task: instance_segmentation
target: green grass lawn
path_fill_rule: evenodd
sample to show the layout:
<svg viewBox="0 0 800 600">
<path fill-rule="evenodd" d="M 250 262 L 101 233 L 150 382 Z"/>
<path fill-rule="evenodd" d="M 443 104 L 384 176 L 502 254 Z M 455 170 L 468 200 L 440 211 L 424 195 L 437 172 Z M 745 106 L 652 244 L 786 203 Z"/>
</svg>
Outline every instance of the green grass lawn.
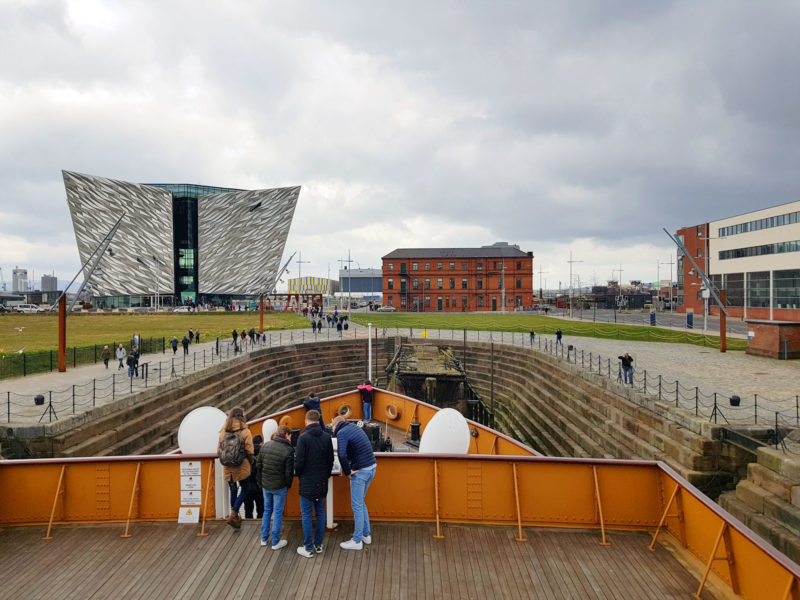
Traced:
<svg viewBox="0 0 800 600">
<path fill-rule="evenodd" d="M 568 321 L 545 316 L 517 314 L 430 314 L 408 313 L 356 313 L 350 318 L 353 322 L 365 325 L 370 321 L 375 327 L 386 328 L 414 328 L 522 332 L 529 332 L 533 329 L 540 334 L 554 334 L 559 327 L 565 336 L 589 337 L 675 343 L 684 343 L 719 348 L 719 337 L 653 327 L 603 323 L 591 323 Z M 735 338 L 727 338 L 728 350 L 745 350 L 746 340 Z"/>
<path fill-rule="evenodd" d="M 126 342 L 137 332 L 141 338 L 165 338 L 169 340 L 174 334 L 180 340 L 190 329 L 199 329 L 202 343 L 218 337 L 230 337 L 232 330 L 259 328 L 259 312 L 238 312 L 163 313 L 155 314 L 78 314 L 67 316 L 67 347 L 110 344 L 115 341 Z M 0 314 L 0 353 L 11 354 L 23 348 L 25 352 L 58 349 L 58 329 L 57 314 Z M 288 329 L 309 327 L 309 321 L 292 312 L 264 312 L 264 329 Z M 24 326 L 21 332 L 16 330 Z"/>
</svg>

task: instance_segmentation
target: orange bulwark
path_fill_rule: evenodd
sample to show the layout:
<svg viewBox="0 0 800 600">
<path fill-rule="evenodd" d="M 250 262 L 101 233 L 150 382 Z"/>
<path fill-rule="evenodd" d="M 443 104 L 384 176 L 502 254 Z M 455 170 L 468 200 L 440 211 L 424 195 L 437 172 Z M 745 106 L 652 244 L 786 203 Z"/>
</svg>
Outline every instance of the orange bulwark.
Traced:
<svg viewBox="0 0 800 600">
<path fill-rule="evenodd" d="M 514 527 L 516 539 L 524 544 L 524 528 L 548 527 L 589 529 L 597 531 L 597 543 L 614 542 L 615 530 L 649 531 L 654 543 L 665 542 L 687 561 L 700 565 L 700 594 L 710 575 L 718 588 L 722 586 L 744 598 L 800 598 L 800 568 L 759 539 L 756 535 L 661 462 L 540 457 L 520 443 L 470 422 L 478 431 L 468 455 L 424 455 L 408 453 L 378 453 L 378 474 L 369 490 L 370 517 L 373 521 L 468 523 Z M 200 524 L 191 526 L 191 536 L 205 530 L 205 519 L 216 519 L 215 455 L 162 456 L 0 461 L 0 526 L 37 525 L 57 539 L 61 523 L 119 522 L 121 534 L 137 535 L 136 522 L 177 521 L 180 504 L 180 462 L 199 461 L 203 485 Z M 414 417 L 425 423 L 436 408 L 384 392 L 377 394 L 374 411 L 379 421 L 396 409 L 395 424 L 404 429 Z M 347 479 L 334 477 L 334 518 L 352 519 Z M 323 411 L 326 422 L 347 403 L 352 413 L 361 409 L 355 392 L 323 401 Z M 297 490 L 293 487 L 287 499 L 285 517 L 298 520 L 300 514 Z M 303 417 L 302 406 L 274 416 L 299 428 Z M 259 432 L 261 421 L 252 423 L 253 434 Z M 645 541 L 640 551 L 649 552 Z"/>
</svg>

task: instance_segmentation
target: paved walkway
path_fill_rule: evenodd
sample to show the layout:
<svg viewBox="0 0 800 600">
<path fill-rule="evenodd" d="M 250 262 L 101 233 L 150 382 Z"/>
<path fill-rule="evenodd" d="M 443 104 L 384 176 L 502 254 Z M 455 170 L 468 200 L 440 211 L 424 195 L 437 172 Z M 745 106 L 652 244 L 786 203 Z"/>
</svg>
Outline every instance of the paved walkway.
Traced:
<svg viewBox="0 0 800 600">
<path fill-rule="evenodd" d="M 589 368 L 590 354 L 594 372 L 598 369 L 598 354 L 602 359 L 601 372 L 608 374 L 609 358 L 612 379 L 617 380 L 619 355 L 626 351 L 634 357 L 636 387 L 644 392 L 644 377 L 647 372 L 647 394 L 658 395 L 658 375 L 662 376 L 661 391 L 663 400 L 675 400 L 675 381 L 679 382 L 679 405 L 689 410 L 695 410 L 695 385 L 698 389 L 697 406 L 699 414 L 710 416 L 713 409 L 713 394 L 718 393 L 719 422 L 774 424 L 776 410 L 781 412 L 780 423 L 785 426 L 800 424 L 800 362 L 782 361 L 747 355 L 743 352 L 721 353 L 717 350 L 692 345 L 626 341 L 576 337 L 564 339 L 564 344 L 575 346 L 570 360 Z M 150 362 L 147 380 L 141 378 L 128 379 L 124 370 L 117 371 L 113 362 L 107 371 L 101 363 L 69 369 L 66 373 L 47 373 L 0 381 L 0 420 L 15 423 L 37 423 L 56 419 L 47 411 L 48 400 L 52 397 L 55 416 L 59 418 L 84 411 L 157 384 L 201 369 L 235 357 L 228 339 L 221 341 L 220 356 L 212 356 L 215 342 L 193 344 L 185 361 L 180 346 L 174 360 L 170 348 L 165 354 L 143 355 L 142 362 Z M 324 328 L 321 334 L 313 335 L 310 329 L 270 332 L 261 347 L 295 343 L 309 342 L 313 339 L 334 340 L 340 337 L 335 329 Z M 529 334 L 468 331 L 467 341 L 495 342 L 530 347 Z M 463 341 L 463 331 L 407 329 L 399 329 L 400 335 L 446 341 L 456 345 Z M 556 347 L 554 336 L 537 336 L 533 348 L 544 352 Z M 347 338 L 364 338 L 366 327 L 351 323 L 350 329 L 342 334 Z M 741 407 L 732 408 L 727 398 L 734 394 L 741 396 Z M 37 393 L 45 396 L 45 406 L 34 406 L 33 398 Z M 398 330 L 378 328 L 378 336 L 396 335 Z M 245 351 L 255 349 L 251 344 Z"/>
</svg>

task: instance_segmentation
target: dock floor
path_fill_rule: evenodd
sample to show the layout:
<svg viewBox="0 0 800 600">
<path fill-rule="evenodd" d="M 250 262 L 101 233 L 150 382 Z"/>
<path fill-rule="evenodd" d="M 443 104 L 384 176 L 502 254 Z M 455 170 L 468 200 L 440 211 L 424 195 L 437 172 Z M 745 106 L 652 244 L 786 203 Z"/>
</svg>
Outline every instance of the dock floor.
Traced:
<svg viewBox="0 0 800 600">
<path fill-rule="evenodd" d="M 353 524 L 341 522 L 339 530 L 326 535 L 324 552 L 310 560 L 295 553 L 302 540 L 299 521 L 284 521 L 283 534 L 290 544 L 277 552 L 259 545 L 260 521 L 245 521 L 238 533 L 219 521 L 210 524 L 208 538 L 196 537 L 197 526 L 160 523 L 134 523 L 131 527 L 132 538 L 120 539 L 125 525 L 55 525 L 51 541 L 42 540 L 46 527 L 8 527 L 0 529 L 0 598 L 29 599 L 184 599 L 191 600 L 271 597 L 275 598 L 420 599 L 512 598 L 557 599 L 614 599 L 689 598 L 699 583 L 670 552 L 660 546 L 648 552 L 649 534 L 636 532 L 609 532 L 610 546 L 599 546 L 599 532 L 573 529 L 524 528 L 528 542 L 515 542 L 516 528 L 480 525 L 443 525 L 444 539 L 434 539 L 434 523 L 373 523 L 373 543 L 360 552 L 340 550 L 338 543 L 347 540 Z M 706 589 L 702 598 L 713 598 Z"/>
</svg>

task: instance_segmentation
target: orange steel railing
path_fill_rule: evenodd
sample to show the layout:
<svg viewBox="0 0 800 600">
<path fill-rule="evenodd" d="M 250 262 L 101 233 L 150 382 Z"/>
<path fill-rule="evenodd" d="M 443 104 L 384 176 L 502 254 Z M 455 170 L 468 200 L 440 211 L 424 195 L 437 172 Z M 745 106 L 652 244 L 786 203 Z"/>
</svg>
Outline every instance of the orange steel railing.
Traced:
<svg viewBox="0 0 800 600">
<path fill-rule="evenodd" d="M 517 540 L 523 540 L 523 527 L 571 527 L 598 530 L 598 542 L 613 542 L 614 530 L 645 530 L 698 558 L 715 577 L 744 598 L 800 598 L 800 568 L 771 547 L 664 464 L 659 462 L 486 455 L 463 456 L 396 453 L 379 455 L 378 471 L 368 495 L 371 519 L 378 521 L 412 521 L 482 523 L 517 527 Z M 136 521 L 176 521 L 180 504 L 180 461 L 200 461 L 202 468 L 204 506 L 199 506 L 202 521 L 215 518 L 216 510 L 211 470 L 216 468 L 213 455 L 191 456 L 170 455 L 102 458 L 0 461 L 0 525 L 40 525 L 43 530 L 51 522 L 50 536 L 58 536 L 59 523 L 119 522 L 121 531 L 130 518 L 130 533 L 136 535 Z M 333 486 L 335 518 L 351 518 L 348 480 L 336 477 Z M 295 484 L 287 499 L 286 517 L 299 518 L 299 502 Z M 480 490 L 480 503 L 466 500 Z M 438 536 L 447 533 L 437 527 Z"/>
</svg>

